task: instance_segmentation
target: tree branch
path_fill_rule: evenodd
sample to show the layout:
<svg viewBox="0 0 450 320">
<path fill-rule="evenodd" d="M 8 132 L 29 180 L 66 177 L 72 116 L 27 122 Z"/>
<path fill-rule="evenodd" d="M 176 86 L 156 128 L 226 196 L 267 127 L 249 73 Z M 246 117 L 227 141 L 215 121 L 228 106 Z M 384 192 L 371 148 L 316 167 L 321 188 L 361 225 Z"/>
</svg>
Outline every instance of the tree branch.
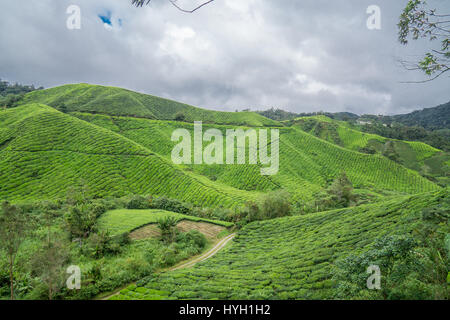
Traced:
<svg viewBox="0 0 450 320">
<path fill-rule="evenodd" d="M 401 82 L 399 83 L 411 84 L 413 83 L 417 84 L 430 82 L 438 78 L 443 74 L 449 71 L 450 69 L 450 68 L 446 68 L 448 69 L 443 70 L 439 73 L 433 77 L 429 79 L 421 81 L 410 81 Z"/>
<path fill-rule="evenodd" d="M 176 0 L 168 0 L 172 5 L 180 11 L 186 13 L 192 13 L 196 11 L 214 1 L 215 0 L 211 0 L 204 2 L 193 9 L 192 10 L 188 10 L 181 7 L 176 3 L 178 1 Z M 138 7 L 142 7 L 144 4 L 144 2 L 147 6 L 151 1 L 152 0 L 132 0 L 132 4 Z"/>
</svg>

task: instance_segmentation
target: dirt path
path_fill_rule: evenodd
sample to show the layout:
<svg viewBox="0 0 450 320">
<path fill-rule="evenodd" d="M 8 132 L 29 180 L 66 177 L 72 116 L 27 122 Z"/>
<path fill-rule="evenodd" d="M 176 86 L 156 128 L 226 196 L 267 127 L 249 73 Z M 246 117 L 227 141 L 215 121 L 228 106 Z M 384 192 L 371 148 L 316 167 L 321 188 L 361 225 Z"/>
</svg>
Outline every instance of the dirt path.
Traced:
<svg viewBox="0 0 450 320">
<path fill-rule="evenodd" d="M 209 258 L 213 256 L 224 247 L 234 238 L 236 234 L 234 233 L 229 235 L 222 239 L 209 250 L 205 253 L 198 257 L 183 264 L 176 266 L 172 267 L 164 271 L 171 271 L 191 267 L 198 263 L 208 259 Z M 101 300 L 107 300 L 113 296 L 118 295 L 123 288 L 120 288 L 115 292 L 105 297 L 101 298 Z"/>
<path fill-rule="evenodd" d="M 220 250 L 230 241 L 235 237 L 235 234 L 233 233 L 222 239 L 212 248 L 201 256 L 181 265 L 172 268 L 168 270 L 176 270 L 184 268 L 187 268 L 195 265 L 196 263 L 201 262 L 211 257 L 217 253 Z"/>
</svg>

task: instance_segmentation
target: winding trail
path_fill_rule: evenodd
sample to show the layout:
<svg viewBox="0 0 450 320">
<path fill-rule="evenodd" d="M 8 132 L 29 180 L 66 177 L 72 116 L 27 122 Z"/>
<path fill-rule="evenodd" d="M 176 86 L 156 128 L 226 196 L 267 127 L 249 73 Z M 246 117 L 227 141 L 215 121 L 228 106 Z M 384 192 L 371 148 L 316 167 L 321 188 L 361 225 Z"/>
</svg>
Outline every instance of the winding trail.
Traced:
<svg viewBox="0 0 450 320">
<path fill-rule="evenodd" d="M 230 241 L 234 238 L 236 234 L 234 233 L 233 233 L 224 238 L 218 242 L 215 246 L 205 253 L 199 257 L 196 258 L 190 261 L 175 267 L 170 268 L 169 270 L 171 271 L 194 266 L 196 263 L 201 262 L 211 257 L 217 253 L 220 250 Z"/>
<path fill-rule="evenodd" d="M 230 242 L 236 235 L 237 234 L 233 233 L 220 240 L 216 245 L 205 253 L 198 257 L 183 264 L 170 268 L 164 271 L 171 271 L 191 267 L 198 263 L 206 260 L 212 257 L 213 256 Z M 119 289 L 115 292 L 105 297 L 101 298 L 101 300 L 107 300 L 113 296 L 118 295 L 123 288 Z"/>
</svg>

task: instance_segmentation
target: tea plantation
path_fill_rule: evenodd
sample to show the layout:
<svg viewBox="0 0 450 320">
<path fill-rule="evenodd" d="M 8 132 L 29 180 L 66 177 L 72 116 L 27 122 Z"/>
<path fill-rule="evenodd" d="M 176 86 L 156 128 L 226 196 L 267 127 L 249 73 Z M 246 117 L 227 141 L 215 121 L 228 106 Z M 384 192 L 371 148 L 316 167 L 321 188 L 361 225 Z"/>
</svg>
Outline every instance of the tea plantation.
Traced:
<svg viewBox="0 0 450 320">
<path fill-rule="evenodd" d="M 421 297 L 440 299 L 448 297 L 445 277 L 449 262 L 448 212 L 450 155 L 421 142 L 395 140 L 359 131 L 355 125 L 321 116 L 313 116 L 278 122 L 253 112 L 217 112 L 119 88 L 82 84 L 75 84 L 27 93 L 15 106 L 0 109 L 0 224 L 6 224 L 4 216 L 26 217 L 33 227 L 28 229 L 18 254 L 14 271 L 10 273 L 7 251 L 0 248 L 0 299 L 9 298 L 11 283 L 15 284 L 17 299 L 90 299 L 130 285 L 111 299 L 340 299 L 343 291 L 352 289 L 356 293 L 343 298 L 361 297 L 406 299 L 418 297 L 403 294 L 420 291 Z M 173 148 L 172 133 L 177 129 L 186 129 L 193 137 L 195 121 L 203 121 L 203 130 L 216 129 L 225 134 L 228 129 L 279 131 L 279 171 L 273 176 L 261 175 L 262 163 L 249 164 L 246 150 L 246 164 L 174 164 L 171 158 Z M 382 280 L 409 279 L 398 287 L 401 294 L 375 296 L 351 281 L 342 290 L 338 268 L 361 268 L 360 261 L 368 262 L 375 253 L 393 259 L 397 267 L 410 273 Z M 202 228 L 225 227 L 237 236 L 214 256 L 190 268 L 168 271 L 173 265 L 202 253 L 211 243 L 199 228 L 192 230 L 173 229 L 173 224 L 184 220 L 202 223 Z M 79 265 L 83 273 L 83 288 L 76 292 L 65 289 L 63 282 L 47 283 L 42 266 L 59 260 L 67 263 Z M 400 255 L 404 238 L 417 246 L 407 250 L 424 263 L 419 266 L 403 268 Z M 130 237 L 128 232 L 159 222 L 157 235 L 152 237 Z M 61 247 L 61 256 L 54 260 L 45 258 L 51 243 Z M 379 250 L 380 240 L 390 244 Z M 434 283 L 425 282 L 432 274 Z M 242 149 L 234 146 L 235 154 Z"/>
<path fill-rule="evenodd" d="M 114 132 L 67 115 L 45 105 L 31 104 L 0 112 L 0 194 L 0 198 L 7 200 L 46 199 L 63 198 L 70 187 L 82 183 L 87 185 L 91 194 L 98 198 L 109 196 L 122 196 L 126 194 L 145 194 L 164 195 L 193 203 L 214 206 L 219 204 L 232 206 L 254 196 L 230 187 L 215 183 L 203 177 L 175 167 L 172 163 L 135 142 Z"/>
<path fill-rule="evenodd" d="M 426 144 L 422 142 L 414 141 L 405 141 L 390 139 L 374 134 L 366 133 L 358 130 L 356 126 L 347 123 L 343 121 L 333 120 L 325 116 L 314 116 L 299 118 L 293 121 L 286 122 L 307 132 L 320 138 L 348 149 L 368 153 L 386 154 L 386 151 L 390 151 L 395 161 L 406 167 L 422 173 L 426 173 L 440 180 L 445 180 L 440 178 L 448 176 L 450 173 L 449 165 L 450 161 L 450 156 L 442 151 Z M 443 158 L 446 159 L 438 164 L 434 164 L 435 160 Z M 391 148 L 391 150 L 386 149 Z"/>
<path fill-rule="evenodd" d="M 138 282 L 138 287 L 131 286 L 112 299 L 330 299 L 334 297 L 336 284 L 332 279 L 333 267 L 336 261 L 351 254 L 357 255 L 370 249 L 376 239 L 388 235 L 408 235 L 415 229 L 421 218 L 421 213 L 424 208 L 436 206 L 448 199 L 448 191 L 406 197 L 377 204 L 300 216 L 290 217 L 251 223 L 242 229 L 231 245 L 212 258 L 192 268 L 162 273 Z"/>
<path fill-rule="evenodd" d="M 63 104 L 66 112 L 80 111 L 103 114 L 128 116 L 164 120 L 173 120 L 178 113 L 182 113 L 186 121 L 202 121 L 211 123 L 258 126 L 280 125 L 279 123 L 252 112 L 221 112 L 202 109 L 166 99 L 139 93 L 120 88 L 85 84 L 78 84 L 74 85 L 65 85 L 45 90 L 33 92 L 25 96 L 24 103 L 32 102 L 45 104 L 60 109 Z"/>
<path fill-rule="evenodd" d="M 331 180 L 342 171 L 346 172 L 357 188 L 373 188 L 410 193 L 429 191 L 439 189 L 435 184 L 422 177 L 418 173 L 408 169 L 380 155 L 369 155 L 342 148 L 306 133 L 295 127 L 290 128 L 280 128 L 280 172 L 274 176 L 260 176 L 258 165 L 199 165 L 191 166 L 191 170 L 212 180 L 238 189 L 250 191 L 265 191 L 284 188 L 293 194 L 294 198 L 307 199 L 326 185 L 327 181 Z M 193 132 L 193 124 L 140 119 L 83 114 L 74 115 L 92 123 L 115 131 L 147 148 L 165 157 L 170 161 L 171 150 L 175 144 L 170 140 L 172 132 L 178 128 L 183 128 Z M 224 132 L 230 126 L 204 125 L 204 131 L 210 128 L 218 128 Z"/>
</svg>

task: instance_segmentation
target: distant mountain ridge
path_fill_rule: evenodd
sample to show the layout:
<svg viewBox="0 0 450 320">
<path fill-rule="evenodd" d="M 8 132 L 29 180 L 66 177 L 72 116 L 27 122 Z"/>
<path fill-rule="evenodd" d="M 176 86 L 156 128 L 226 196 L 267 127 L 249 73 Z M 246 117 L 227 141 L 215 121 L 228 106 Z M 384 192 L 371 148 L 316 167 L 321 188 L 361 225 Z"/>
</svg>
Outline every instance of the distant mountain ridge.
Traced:
<svg viewBox="0 0 450 320">
<path fill-rule="evenodd" d="M 429 130 L 450 129 L 450 102 L 434 107 L 417 110 L 407 114 L 401 114 L 389 116 L 365 114 L 361 116 L 354 113 L 346 112 L 335 112 L 337 113 L 318 111 L 320 112 L 300 113 L 295 113 L 273 108 L 263 111 L 256 111 L 257 113 L 273 120 L 279 121 L 292 120 L 296 118 L 323 115 L 335 120 L 355 120 L 359 119 L 362 121 L 367 120 L 380 122 L 384 124 L 400 123 L 406 126 L 419 126 Z"/>
<path fill-rule="evenodd" d="M 386 123 L 392 122 L 396 122 L 401 123 L 407 126 L 420 126 L 426 129 L 431 130 L 446 129 L 450 129 L 450 100 L 449 102 L 435 107 L 414 111 L 410 113 L 384 117 L 383 116 L 382 121 Z"/>
</svg>

